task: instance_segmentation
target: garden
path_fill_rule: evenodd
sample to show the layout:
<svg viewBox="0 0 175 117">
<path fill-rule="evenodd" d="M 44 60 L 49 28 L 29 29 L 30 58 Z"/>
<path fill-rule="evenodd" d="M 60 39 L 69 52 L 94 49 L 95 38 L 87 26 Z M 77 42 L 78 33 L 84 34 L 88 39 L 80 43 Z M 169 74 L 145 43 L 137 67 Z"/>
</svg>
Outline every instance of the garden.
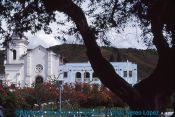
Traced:
<svg viewBox="0 0 175 117">
<path fill-rule="evenodd" d="M 35 85 L 31 87 L 22 87 L 24 88 L 16 87 L 8 87 L 5 85 L 0 85 L 0 105 L 4 108 L 3 111 L 5 116 L 8 117 L 15 116 L 15 111 L 18 110 L 23 110 L 44 111 L 61 111 L 59 110 L 66 111 L 71 111 L 83 109 L 98 109 L 111 108 L 122 107 L 126 107 L 126 105 L 118 96 L 114 94 L 107 88 L 106 87 L 95 84 L 80 83 L 72 84 L 65 84 L 61 87 L 58 87 L 57 83 L 51 82 L 40 83 Z"/>
</svg>

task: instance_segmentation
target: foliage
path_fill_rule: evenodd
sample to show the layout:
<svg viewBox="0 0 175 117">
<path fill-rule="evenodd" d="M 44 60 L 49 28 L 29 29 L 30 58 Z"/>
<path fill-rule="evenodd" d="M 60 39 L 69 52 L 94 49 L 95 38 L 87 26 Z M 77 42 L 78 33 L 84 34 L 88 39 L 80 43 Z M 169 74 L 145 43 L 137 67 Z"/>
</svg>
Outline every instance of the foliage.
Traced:
<svg viewBox="0 0 175 117">
<path fill-rule="evenodd" d="M 32 107 L 36 102 L 36 100 L 34 96 L 33 97 L 34 93 L 34 89 L 32 88 L 26 88 L 22 89 L 16 89 L 15 93 L 17 106 L 18 109 L 23 109 L 21 108 L 26 109 L 32 108 Z"/>
<path fill-rule="evenodd" d="M 17 108 L 18 108 L 26 109 L 31 108 L 29 109 L 34 108 L 34 104 L 38 104 L 40 107 L 42 103 L 53 102 L 51 101 L 56 102 L 57 98 L 58 98 L 58 94 L 57 87 L 49 83 L 44 83 L 42 84 L 38 84 L 37 86 L 33 87 L 28 87 L 21 89 L 16 89 L 15 94 L 17 99 L 16 104 L 17 102 Z"/>
<path fill-rule="evenodd" d="M 153 16 L 156 13 L 160 14 L 160 18 L 162 23 L 166 24 L 164 27 L 164 31 L 172 36 L 174 25 L 173 18 L 169 18 L 174 16 L 173 9 L 172 9 L 173 0 L 163 1 L 164 0 L 158 1 L 154 1 L 150 0 L 146 1 L 140 0 L 125 0 L 121 1 L 115 0 L 107 0 L 109 1 L 101 0 L 92 0 L 88 1 L 82 0 L 74 0 L 74 4 L 75 3 L 83 9 L 85 13 L 89 18 L 90 26 L 96 37 L 96 38 L 101 39 L 104 44 L 109 45 L 110 43 L 106 34 L 112 29 L 117 33 L 121 32 L 124 28 L 128 26 L 129 23 L 134 22 L 134 24 L 130 27 L 140 26 L 143 31 L 142 35 L 143 35 L 145 44 L 150 45 L 152 40 L 150 39 L 151 35 L 151 31 L 150 27 Z M 49 26 L 50 23 L 55 22 L 57 23 L 58 27 L 60 33 L 77 36 L 75 37 L 81 39 L 79 32 L 75 26 L 76 25 L 72 25 L 65 31 L 60 31 L 59 26 L 65 25 L 69 22 L 73 24 L 69 16 L 66 16 L 66 21 L 64 21 L 57 16 L 56 17 L 56 12 L 52 11 L 47 12 L 45 4 L 44 5 L 45 0 L 17 0 L 11 1 L 7 0 L 3 0 L 0 4 L 0 12 L 1 10 L 0 17 L 1 17 L 0 24 L 0 29 L 2 36 L 0 36 L 8 41 L 10 40 L 10 34 L 15 30 L 18 32 L 22 32 L 31 31 L 33 34 L 42 29 L 48 34 L 52 32 L 51 28 Z M 4 18 L 7 24 L 7 30 L 1 26 Z M 169 13 L 167 14 L 166 12 L 168 8 L 171 8 Z M 61 39 L 66 39 L 66 37 L 61 37 L 57 37 Z M 54 4 L 48 3 L 49 4 L 47 7 L 51 4 L 55 8 Z M 172 39 L 167 38 L 168 41 Z M 157 8 L 153 7 L 157 5 Z M 173 41 L 170 42 L 173 44 Z"/>
<path fill-rule="evenodd" d="M 106 88 L 102 86 L 100 86 L 96 84 L 92 84 L 92 85 L 85 83 L 76 83 L 75 86 L 69 85 L 68 84 L 64 85 L 63 97 L 68 100 L 73 105 L 78 105 L 80 107 L 88 108 L 92 108 L 100 106 L 109 106 L 110 102 L 113 106 L 124 106 L 124 104 L 121 100 L 120 98 L 115 95 L 109 90 Z"/>
<path fill-rule="evenodd" d="M 87 108 L 92 108 L 104 106 L 108 107 L 109 105 L 117 107 L 126 105 L 121 101 L 121 99 L 115 95 L 109 90 L 106 88 L 102 86 L 99 86 L 94 84 L 92 85 L 84 83 L 82 84 L 77 83 L 75 84 L 65 84 L 63 88 L 62 95 L 62 104 L 64 109 L 68 109 Z M 34 87 L 29 87 L 21 89 L 16 89 L 14 93 L 15 93 L 17 109 L 33 109 L 37 108 L 35 106 L 36 104 L 40 106 L 38 107 L 41 108 L 41 105 L 45 103 L 46 104 L 50 104 L 48 103 L 53 102 L 56 107 L 59 99 L 59 89 L 56 88 L 55 85 L 54 85 L 47 83 L 43 83 L 45 84 L 40 84 L 40 86 Z"/>
<path fill-rule="evenodd" d="M 3 87 L 5 86 L 0 85 L 0 106 L 1 104 L 4 109 L 4 113 L 5 117 L 12 117 L 13 116 L 14 117 L 15 115 L 16 104 L 15 101 L 16 103 L 16 98 L 13 92 L 9 91 L 9 88 L 7 87 Z"/>
</svg>

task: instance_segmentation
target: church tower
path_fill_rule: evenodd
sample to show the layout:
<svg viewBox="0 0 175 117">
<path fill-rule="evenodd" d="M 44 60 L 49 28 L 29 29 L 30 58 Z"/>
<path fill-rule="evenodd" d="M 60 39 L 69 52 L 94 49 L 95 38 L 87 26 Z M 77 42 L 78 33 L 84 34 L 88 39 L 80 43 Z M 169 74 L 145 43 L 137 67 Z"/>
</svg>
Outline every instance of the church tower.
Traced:
<svg viewBox="0 0 175 117">
<path fill-rule="evenodd" d="M 22 59 L 27 53 L 27 47 L 28 43 L 27 39 L 23 34 L 15 32 L 13 32 L 11 39 L 12 37 L 12 39 L 10 43 L 9 42 L 9 47 L 6 52 L 7 52 L 6 55 L 6 59 L 4 63 L 5 69 L 5 85 L 6 83 L 9 87 L 10 85 L 14 87 L 19 86 L 24 82 L 24 59 Z"/>
<path fill-rule="evenodd" d="M 21 63 L 22 61 L 21 62 L 20 58 L 27 53 L 27 48 L 28 42 L 26 37 L 22 34 L 17 32 L 13 32 L 12 36 L 12 40 L 9 44 L 9 48 L 7 50 L 7 55 L 6 55 L 7 57 L 6 64 L 10 64 Z"/>
</svg>

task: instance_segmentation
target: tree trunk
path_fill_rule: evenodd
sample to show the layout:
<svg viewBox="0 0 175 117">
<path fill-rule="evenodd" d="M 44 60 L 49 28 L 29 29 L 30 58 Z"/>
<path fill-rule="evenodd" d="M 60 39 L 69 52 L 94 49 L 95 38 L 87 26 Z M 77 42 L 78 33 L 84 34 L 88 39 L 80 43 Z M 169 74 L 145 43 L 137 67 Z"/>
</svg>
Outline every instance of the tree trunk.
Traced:
<svg viewBox="0 0 175 117">
<path fill-rule="evenodd" d="M 140 93 L 145 99 L 142 100 L 145 101 L 147 100 L 148 106 L 147 108 L 154 109 L 156 109 L 160 111 L 165 111 L 166 108 L 170 99 L 170 96 L 173 94 L 174 90 L 174 85 L 175 71 L 174 73 L 175 66 L 175 62 L 174 64 L 175 56 L 174 57 L 175 50 L 174 52 L 174 47 L 170 48 L 168 43 L 163 35 L 163 30 L 164 26 L 160 16 L 162 15 L 156 13 L 161 13 L 160 11 L 158 12 L 158 5 L 157 7 L 152 9 L 151 23 L 151 27 L 154 38 L 153 37 L 153 42 L 155 45 L 158 51 L 159 58 L 157 66 L 153 73 L 147 78 L 138 84 L 137 84 L 134 86 Z M 149 106 L 150 104 L 150 108 Z"/>
<path fill-rule="evenodd" d="M 127 103 L 133 111 L 137 110 L 146 111 L 148 110 L 159 111 L 163 109 L 166 102 L 166 96 L 171 94 L 174 85 L 173 84 L 174 74 L 173 69 L 174 71 L 174 49 L 170 49 L 165 42 L 161 32 L 162 31 L 160 27 L 157 27 L 160 25 L 153 25 L 154 42 L 158 50 L 159 57 L 159 61 L 157 67 L 154 72 L 151 76 L 132 87 L 124 80 L 117 74 L 112 66 L 108 61 L 104 59 L 98 46 L 95 40 L 95 36 L 88 25 L 84 14 L 81 8 L 80 8 L 70 0 L 56 0 L 54 4 L 54 6 L 51 1 L 47 0 L 43 0 L 45 5 L 48 12 L 52 12 L 56 10 L 63 12 L 72 18 L 81 34 L 83 38 L 85 45 L 87 49 L 87 55 L 89 59 L 91 65 L 94 71 L 100 79 L 102 83 Z M 141 117 L 147 116 L 145 115 L 141 115 Z"/>
</svg>

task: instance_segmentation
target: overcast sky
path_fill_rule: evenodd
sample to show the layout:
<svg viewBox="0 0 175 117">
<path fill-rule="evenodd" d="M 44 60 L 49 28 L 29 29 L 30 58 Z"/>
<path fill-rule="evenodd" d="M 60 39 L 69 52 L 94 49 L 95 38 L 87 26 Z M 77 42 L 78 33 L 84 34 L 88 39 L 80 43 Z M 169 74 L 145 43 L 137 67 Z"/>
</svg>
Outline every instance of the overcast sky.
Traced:
<svg viewBox="0 0 175 117">
<path fill-rule="evenodd" d="M 137 29 L 137 32 L 135 28 L 128 28 L 130 27 L 126 28 L 124 32 L 120 34 L 115 33 L 115 31 L 111 30 L 112 31 L 108 32 L 107 36 L 111 42 L 111 46 L 119 48 L 130 48 L 145 49 L 147 48 L 143 42 L 139 35 L 141 33 L 140 29 Z M 81 43 L 76 41 L 76 38 L 72 36 L 66 36 L 67 40 L 67 42 L 64 42 L 60 40 L 53 38 L 56 36 L 62 34 L 57 33 L 55 29 L 52 34 L 48 35 L 43 32 L 45 31 L 40 31 L 34 35 L 33 35 L 30 33 L 25 33 L 25 35 L 28 39 L 29 43 L 28 47 L 30 48 L 34 48 L 39 45 L 41 45 L 47 48 L 51 46 L 58 45 L 65 43 L 76 44 L 83 44 Z M 99 43 L 97 44 L 102 45 L 100 41 L 97 42 Z"/>
<path fill-rule="evenodd" d="M 140 36 L 141 32 L 142 31 L 138 28 L 135 28 L 127 27 L 124 31 L 123 33 L 119 34 L 112 30 L 107 33 L 107 36 L 108 38 L 111 42 L 111 46 L 119 48 L 130 48 L 145 49 L 147 48 L 143 42 L 143 41 Z M 51 46 L 58 45 L 65 43 L 74 44 L 82 44 L 82 41 L 81 43 L 76 41 L 76 38 L 74 36 L 70 36 L 64 35 L 67 39 L 67 40 L 68 41 L 64 42 L 55 38 L 55 36 L 62 35 L 64 34 L 58 33 L 56 25 L 54 23 L 50 25 L 53 31 L 53 33 L 49 35 L 45 34 L 44 31 L 40 31 L 33 35 L 30 32 L 26 33 L 25 34 L 25 35 L 28 39 L 29 43 L 28 48 L 32 49 L 39 45 L 41 45 L 47 48 Z M 97 41 L 100 47 L 102 45 L 100 41 Z M 58 27 L 65 30 L 67 29 L 63 26 L 64 27 Z M 0 40 L 1 42 L 3 41 L 1 40 Z"/>
<path fill-rule="evenodd" d="M 67 30 L 67 27 L 72 26 L 73 24 L 67 21 L 65 25 L 59 25 L 59 26 L 55 23 L 50 24 L 50 26 L 52 29 L 52 34 L 48 35 L 43 32 L 45 31 L 41 31 L 35 34 L 36 35 L 32 35 L 29 33 L 24 34 L 28 37 L 30 43 L 29 44 L 29 48 L 33 48 L 37 46 L 37 45 L 41 45 L 45 47 L 48 47 L 65 43 L 76 44 L 83 44 L 81 43 L 76 41 L 76 38 L 73 36 L 64 35 L 64 34 L 63 34 L 59 32 L 58 34 L 58 28 L 63 30 Z M 147 48 L 144 43 L 140 36 L 141 32 L 142 32 L 140 28 L 138 27 L 132 28 L 134 27 L 129 27 L 133 24 L 130 24 L 130 26 L 126 27 L 124 31 L 121 34 L 117 33 L 116 34 L 114 30 L 109 31 L 106 35 L 111 42 L 111 46 L 119 48 L 132 48 L 143 49 L 147 49 Z M 59 20 L 61 20 L 65 21 L 65 19 L 66 19 L 64 14 L 60 13 L 57 12 L 56 18 Z M 63 35 L 66 37 L 67 41 L 65 42 L 61 42 L 63 41 L 54 38 L 55 36 L 59 36 L 57 35 L 61 36 Z M 88 18 L 86 15 L 89 24 L 90 24 L 90 20 L 92 20 L 92 18 Z M 99 41 L 97 41 L 100 46 L 103 44 Z"/>
<path fill-rule="evenodd" d="M 51 46 L 58 45 L 65 43 L 76 44 L 83 44 L 81 43 L 76 41 L 76 38 L 72 36 L 68 36 L 60 33 L 58 33 L 58 28 L 60 29 L 67 30 L 66 26 L 67 27 L 72 25 L 73 24 L 69 22 L 64 26 L 62 25 L 58 27 L 59 26 L 55 23 L 50 24 L 50 26 L 52 29 L 52 34 L 48 35 L 43 32 L 45 31 L 40 31 L 33 35 L 30 32 L 26 33 L 25 34 L 25 35 L 28 39 L 29 43 L 28 48 L 34 48 L 39 45 L 41 45 L 47 48 Z M 121 34 L 115 33 L 116 32 L 112 30 L 107 33 L 106 35 L 111 42 L 111 46 L 119 48 L 130 48 L 145 49 L 147 48 L 144 43 L 140 36 L 141 32 L 140 28 L 137 27 L 133 28 L 132 26 L 132 28 L 128 26 L 125 29 Z M 65 35 L 64 36 L 66 37 L 67 41 L 68 42 L 63 42 L 60 40 L 53 38 L 56 36 L 60 35 L 59 36 Z M 66 19 L 64 15 L 61 13 L 57 13 L 56 17 L 64 21 Z M 100 41 L 101 40 L 97 41 L 100 46 L 102 45 Z M 3 25 L 4 28 L 6 26 L 4 22 Z M 89 19 L 87 17 L 88 22 L 90 22 Z M 1 39 L 0 41 L 2 41 Z"/>
</svg>

